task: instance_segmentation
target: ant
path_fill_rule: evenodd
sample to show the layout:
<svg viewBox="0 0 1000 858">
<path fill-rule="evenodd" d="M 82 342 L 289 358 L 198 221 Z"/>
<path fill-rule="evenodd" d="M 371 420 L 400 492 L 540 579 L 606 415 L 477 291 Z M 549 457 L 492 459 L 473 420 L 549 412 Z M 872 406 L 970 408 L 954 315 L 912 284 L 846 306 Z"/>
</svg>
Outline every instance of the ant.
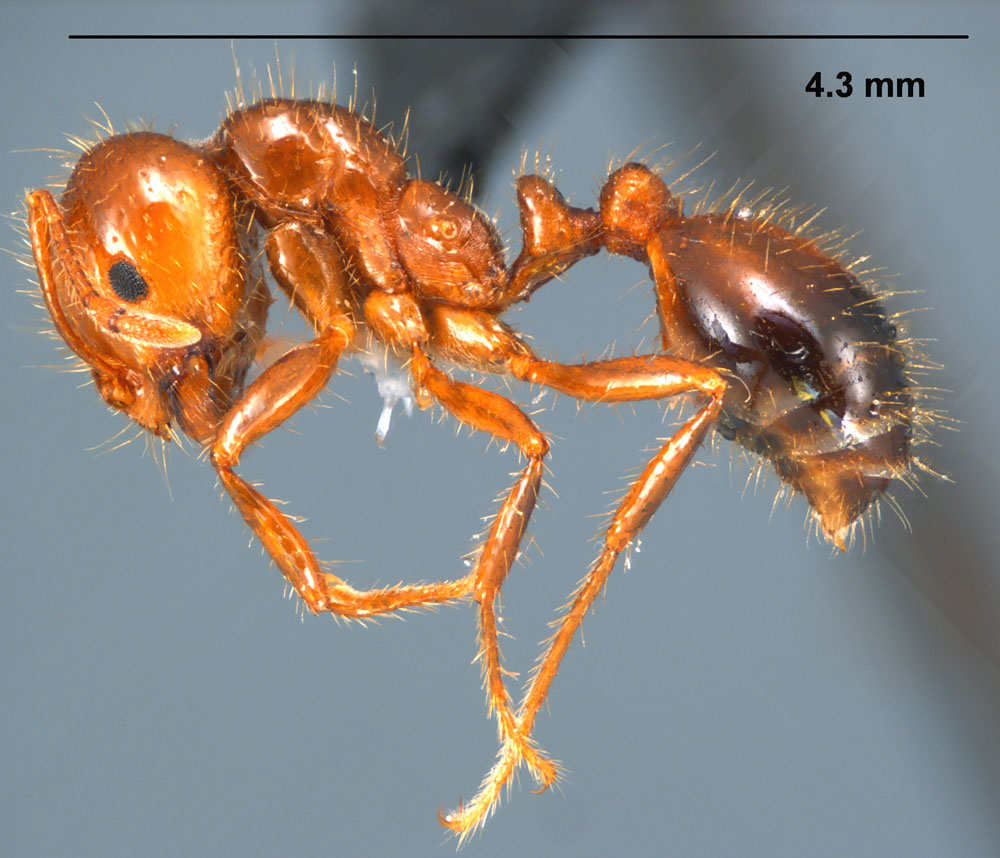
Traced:
<svg viewBox="0 0 1000 858">
<path fill-rule="evenodd" d="M 436 182 L 410 177 L 399 146 L 350 105 L 273 96 L 248 104 L 240 93 L 218 131 L 209 140 L 190 144 L 148 130 L 110 136 L 83 151 L 58 202 L 44 189 L 27 194 L 28 228 L 42 296 L 60 337 L 89 368 L 104 401 L 164 441 L 183 433 L 201 445 L 237 509 L 310 612 L 362 619 L 471 598 L 479 613 L 479 650 L 490 712 L 497 720 L 501 754 L 474 799 L 440 820 L 463 838 L 482 824 L 523 762 L 544 790 L 558 778 L 557 766 L 532 739 L 534 721 L 574 635 L 622 553 L 634 543 L 713 428 L 772 465 L 788 490 L 804 494 L 822 536 L 842 551 L 882 497 L 893 480 L 911 483 L 914 467 L 929 470 L 912 452 L 935 415 L 922 408 L 912 373 L 923 366 L 914 341 L 898 332 L 873 288 L 827 237 L 814 235 L 773 200 L 733 193 L 685 215 L 684 201 L 647 165 L 629 161 L 606 178 L 596 209 L 570 206 L 546 175 L 521 175 L 515 183 L 524 247 L 510 266 L 493 223 L 465 198 Z M 505 496 L 467 575 L 456 580 L 363 590 L 324 570 L 294 523 L 236 471 L 245 450 L 315 398 L 328 385 L 342 355 L 381 349 L 405 364 L 420 408 L 437 404 L 461 422 L 517 448 L 526 463 Z M 581 400 L 611 404 L 691 395 L 698 406 L 633 481 L 603 534 L 599 555 L 575 593 L 517 705 L 508 691 L 501 662 L 496 609 L 502 586 L 522 543 L 541 485 L 549 441 L 531 418 L 506 396 L 451 378 L 439 362 L 548 387 Z M 652 353 L 567 365 L 540 358 L 500 316 L 580 260 L 606 250 L 647 265 L 654 283 L 662 349 Z M 248 382 L 250 367 L 263 349 L 270 295 L 265 270 L 314 329 L 312 340 L 293 347 Z"/>
</svg>

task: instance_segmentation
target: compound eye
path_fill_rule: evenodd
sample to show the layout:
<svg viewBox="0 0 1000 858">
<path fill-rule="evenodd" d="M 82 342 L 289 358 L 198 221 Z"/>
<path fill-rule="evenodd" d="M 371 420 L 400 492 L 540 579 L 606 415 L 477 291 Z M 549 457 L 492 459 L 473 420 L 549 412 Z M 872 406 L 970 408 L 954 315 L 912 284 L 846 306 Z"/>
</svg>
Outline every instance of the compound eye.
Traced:
<svg viewBox="0 0 1000 858">
<path fill-rule="evenodd" d="M 124 301 L 131 303 L 136 303 L 146 298 L 149 292 L 148 285 L 134 264 L 127 260 L 119 260 L 108 269 L 108 279 L 116 295 Z"/>
</svg>

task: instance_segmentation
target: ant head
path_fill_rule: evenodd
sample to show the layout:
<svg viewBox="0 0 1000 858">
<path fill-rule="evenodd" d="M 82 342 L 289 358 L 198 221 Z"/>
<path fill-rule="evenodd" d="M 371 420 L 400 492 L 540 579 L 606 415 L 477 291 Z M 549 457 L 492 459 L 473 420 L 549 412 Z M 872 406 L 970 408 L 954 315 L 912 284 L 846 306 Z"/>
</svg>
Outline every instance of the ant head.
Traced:
<svg viewBox="0 0 1000 858">
<path fill-rule="evenodd" d="M 47 191 L 35 191 L 27 197 L 29 227 L 43 294 L 60 337 L 92 368 L 98 392 L 106 402 L 156 434 L 168 438 L 171 419 L 179 416 L 174 387 L 185 386 L 185 376 L 206 370 L 205 356 L 234 338 L 244 297 L 245 273 L 234 216 L 235 202 L 217 171 L 194 150 L 166 136 L 138 132 L 105 140 L 80 157 L 59 205 Z"/>
<path fill-rule="evenodd" d="M 417 179 L 406 183 L 399 199 L 398 214 L 400 225 L 397 241 L 400 260 L 420 296 L 473 308 L 493 307 L 499 298 L 506 275 L 500 243 L 493 225 L 470 204 L 436 183 Z"/>
<path fill-rule="evenodd" d="M 663 180 L 647 166 L 633 162 L 625 165 L 610 175 L 601 192 L 600 211 L 604 234 L 604 243 L 609 251 L 641 260 L 645 259 L 645 248 L 649 241 L 672 221 L 678 220 L 682 214 L 682 201 L 671 194 Z"/>
</svg>

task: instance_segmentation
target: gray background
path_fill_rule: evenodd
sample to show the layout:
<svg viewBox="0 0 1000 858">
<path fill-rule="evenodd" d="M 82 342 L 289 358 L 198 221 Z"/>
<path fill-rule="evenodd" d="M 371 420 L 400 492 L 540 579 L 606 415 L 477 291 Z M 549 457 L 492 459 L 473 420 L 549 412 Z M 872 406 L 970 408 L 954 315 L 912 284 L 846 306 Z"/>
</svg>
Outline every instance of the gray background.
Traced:
<svg viewBox="0 0 1000 858">
<path fill-rule="evenodd" d="M 485 127 L 480 178 L 486 205 L 517 245 L 511 179 L 523 146 L 551 151 L 563 191 L 589 206 L 612 158 L 671 142 L 670 154 L 716 152 L 699 176 L 724 187 L 740 176 L 791 189 L 793 200 L 828 206 L 822 225 L 863 231 L 852 246 L 920 293 L 892 306 L 933 308 L 912 318 L 946 369 L 934 377 L 962 431 L 940 433 L 931 460 L 957 482 L 923 481 L 928 498 L 899 491 L 914 532 L 888 514 L 871 544 L 840 557 L 804 537 L 802 500 L 769 516 L 776 481 L 740 497 L 747 468 L 727 446 L 704 452 L 647 530 L 630 572 L 618 571 L 558 678 L 537 736 L 570 770 L 562 789 L 534 797 L 523 782 L 464 855 L 1000 855 L 1000 612 L 995 375 L 997 239 L 997 9 L 984 4 L 765 4 L 741 7 L 595 7 L 575 18 L 507 7 L 498 26 L 542 26 L 561 32 L 970 32 L 971 41 L 431 43 L 280 42 L 281 61 L 302 81 L 348 80 L 356 63 L 362 92 L 380 92 L 379 120 L 398 119 L 410 104 L 424 173 Z M 434 815 L 472 793 L 496 752 L 473 657 L 475 618 L 467 605 L 364 628 L 298 616 L 278 574 L 253 546 L 204 463 L 174 449 L 169 456 L 170 493 L 142 440 L 102 457 L 88 451 L 123 427 L 81 380 L 43 368 L 62 361 L 23 289 L 30 272 L 2 256 L 4 490 L 0 619 L 0 853 L 7 855 L 445 855 L 454 851 Z M 330 6 L 267 3 L 175 6 L 170 13 L 121 4 L 6 4 L 2 57 L 2 204 L 18 217 L 24 192 L 63 172 L 39 147 L 62 147 L 64 132 L 87 136 L 97 100 L 116 124 L 147 119 L 186 138 L 208 136 L 217 125 L 234 81 L 229 42 L 67 42 L 66 32 L 370 32 L 411 27 L 386 3 L 363 15 Z M 516 458 L 422 414 L 396 423 L 384 452 L 371 438 L 380 403 L 372 381 L 353 365 L 322 400 L 247 456 L 241 472 L 309 518 L 304 531 L 358 585 L 451 576 Z M 536 418 L 554 440 L 549 491 L 531 526 L 539 546 L 506 587 L 507 664 L 527 669 L 554 611 L 593 558 L 594 515 L 662 429 L 657 407 L 583 410 L 564 397 Z M 509 318 L 545 353 L 567 359 L 648 344 L 656 328 L 639 326 L 654 306 L 640 265 L 590 260 Z M 925 77 L 924 100 L 817 99 L 802 90 L 814 71 Z M 235 44 L 245 74 L 273 59 L 275 46 L 267 41 Z M 415 23 L 419 29 L 471 26 L 437 4 Z M 12 230 L 4 245 L 24 252 Z"/>
</svg>

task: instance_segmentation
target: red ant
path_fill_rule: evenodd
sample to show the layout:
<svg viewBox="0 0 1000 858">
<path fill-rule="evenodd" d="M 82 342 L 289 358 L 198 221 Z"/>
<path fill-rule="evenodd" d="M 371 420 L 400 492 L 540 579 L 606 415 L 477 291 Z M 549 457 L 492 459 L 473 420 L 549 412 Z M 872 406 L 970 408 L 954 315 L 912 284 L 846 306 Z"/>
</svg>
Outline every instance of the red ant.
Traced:
<svg viewBox="0 0 1000 858">
<path fill-rule="evenodd" d="M 804 495 L 825 538 L 841 549 L 893 479 L 908 481 L 925 420 L 909 375 L 916 353 L 890 322 L 877 295 L 828 247 L 770 204 L 736 198 L 691 215 L 649 166 L 628 162 L 606 179 L 597 210 L 572 207 L 545 177 L 524 174 L 516 182 L 524 249 L 509 268 L 493 224 L 468 201 L 437 183 L 409 176 L 398 147 L 354 110 L 329 103 L 272 97 L 247 107 L 241 98 L 212 139 L 192 145 L 149 131 L 110 136 L 81 156 L 58 203 L 45 189 L 28 194 L 28 225 L 41 291 L 59 336 L 89 366 L 102 399 L 162 439 L 181 431 L 202 445 L 238 510 L 310 611 L 360 619 L 472 597 L 479 614 L 479 643 L 490 712 L 496 715 L 502 745 L 499 760 L 472 801 L 441 821 L 463 836 L 480 826 L 523 761 L 544 789 L 557 779 L 557 768 L 532 740 L 532 726 L 571 640 L 622 552 L 636 540 L 712 428 L 772 463 L 785 486 Z M 459 580 L 361 591 L 323 569 L 293 522 L 235 471 L 244 450 L 308 403 L 327 385 L 343 354 L 381 344 L 406 363 L 420 407 L 437 403 L 461 422 L 517 446 L 527 463 L 504 499 L 469 574 Z M 540 488 L 548 440 L 531 419 L 507 397 L 450 378 L 436 360 L 542 385 L 585 401 L 616 403 L 693 395 L 700 405 L 632 483 L 605 530 L 599 556 L 576 593 L 517 706 L 506 689 L 498 641 L 496 602 L 526 531 Z M 604 250 L 646 263 L 655 285 L 663 351 L 571 365 L 542 360 L 499 316 L 581 259 Z M 261 349 L 270 297 L 261 262 L 261 240 L 270 274 L 314 329 L 314 339 L 292 348 L 247 384 L 249 368 Z"/>
</svg>

